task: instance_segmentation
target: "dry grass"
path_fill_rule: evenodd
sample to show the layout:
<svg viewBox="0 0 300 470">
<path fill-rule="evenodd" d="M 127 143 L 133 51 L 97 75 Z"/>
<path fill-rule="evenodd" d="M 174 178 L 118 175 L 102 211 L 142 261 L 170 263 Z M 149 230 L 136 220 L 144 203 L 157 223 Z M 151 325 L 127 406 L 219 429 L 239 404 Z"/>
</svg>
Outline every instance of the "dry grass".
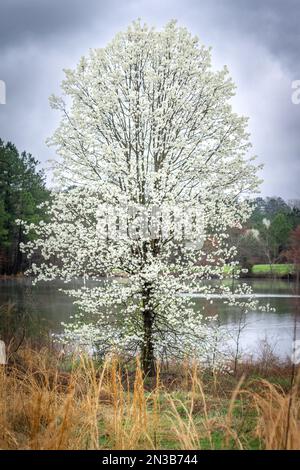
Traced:
<svg viewBox="0 0 300 470">
<path fill-rule="evenodd" d="M 69 367 L 70 371 L 66 373 L 66 360 L 47 350 L 35 351 L 25 348 L 18 352 L 18 359 L 10 367 L 0 367 L 0 449 L 213 449 L 244 449 L 255 448 L 278 449 L 300 449 L 299 380 L 295 380 L 292 388 L 288 391 L 263 379 L 250 381 L 242 375 L 235 379 L 202 371 L 195 365 L 178 365 L 167 375 L 158 369 L 155 380 L 144 380 L 139 362 L 126 368 L 115 356 L 101 365 L 84 356 L 74 357 Z"/>
<path fill-rule="evenodd" d="M 251 394 L 256 407 L 258 416 L 257 427 L 257 433 L 259 437 L 264 443 L 267 450 L 300 450 L 300 409 L 299 380 L 299 374 L 289 393 L 284 393 L 281 387 L 270 383 L 266 380 L 262 380 L 260 392 Z"/>
</svg>

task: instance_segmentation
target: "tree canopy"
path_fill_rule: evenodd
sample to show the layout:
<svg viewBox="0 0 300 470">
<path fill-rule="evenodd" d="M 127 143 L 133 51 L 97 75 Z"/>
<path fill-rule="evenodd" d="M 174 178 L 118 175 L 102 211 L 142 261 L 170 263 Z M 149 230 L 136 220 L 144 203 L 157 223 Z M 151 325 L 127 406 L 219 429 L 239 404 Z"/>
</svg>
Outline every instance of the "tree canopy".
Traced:
<svg viewBox="0 0 300 470">
<path fill-rule="evenodd" d="M 0 262 L 0 272 L 9 274 L 21 271 L 25 266 L 21 251 L 19 249 L 20 243 L 26 241 L 21 224 L 17 222 L 19 218 L 29 223 L 37 223 L 44 215 L 43 210 L 38 207 L 40 203 L 46 200 L 49 194 L 45 187 L 44 172 L 37 169 L 38 162 L 31 154 L 24 152 L 20 154 L 15 146 L 9 142 L 5 144 L 0 138 Z"/>
<path fill-rule="evenodd" d="M 96 344 L 101 351 L 117 346 L 125 351 L 140 351 L 145 372 L 152 374 L 155 356 L 162 354 L 191 354 L 201 350 L 202 356 L 212 351 L 202 313 L 194 309 L 193 292 L 197 291 L 208 297 L 219 292 L 233 303 L 237 300 L 225 286 L 207 286 L 202 280 L 223 277 L 225 264 L 235 264 L 235 247 L 228 246 L 229 228 L 240 227 L 250 215 L 251 209 L 247 201 L 239 196 L 255 191 L 259 183 L 255 162 L 247 155 L 250 147 L 246 117 L 238 116 L 232 109 L 230 101 L 235 89 L 226 67 L 220 71 L 212 70 L 210 50 L 172 20 L 161 32 L 135 21 L 125 32 L 120 32 L 106 48 L 91 50 L 89 57 L 82 58 L 76 70 L 66 70 L 62 97 L 51 97 L 51 105 L 62 113 L 61 122 L 49 143 L 56 147 L 59 157 L 55 176 L 63 189 L 73 185 L 73 189 L 56 193 L 48 210 L 49 222 L 26 226 L 29 234 L 32 229 L 37 237 L 34 243 L 25 246 L 30 255 L 40 249 L 44 261 L 31 266 L 38 279 L 61 277 L 66 281 L 76 277 L 99 279 L 100 274 L 107 277 L 100 285 L 70 291 L 80 309 L 77 319 L 67 331 L 70 338 Z M 127 275 L 127 283 L 114 281 L 115 269 Z M 88 325 L 83 320 L 82 313 L 95 320 Z"/>
</svg>

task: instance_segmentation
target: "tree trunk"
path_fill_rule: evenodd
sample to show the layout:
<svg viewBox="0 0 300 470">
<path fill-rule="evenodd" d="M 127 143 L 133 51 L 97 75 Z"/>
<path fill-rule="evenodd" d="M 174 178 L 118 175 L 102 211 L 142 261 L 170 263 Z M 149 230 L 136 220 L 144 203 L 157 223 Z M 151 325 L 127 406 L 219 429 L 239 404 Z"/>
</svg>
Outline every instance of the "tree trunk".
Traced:
<svg viewBox="0 0 300 470">
<path fill-rule="evenodd" d="M 153 329 L 154 313 L 152 308 L 150 304 L 151 290 L 151 283 L 145 283 L 143 290 L 143 323 L 144 335 L 142 349 L 141 354 L 142 366 L 144 374 L 148 376 L 152 376 L 155 375 L 155 360 L 154 356 L 153 335 Z"/>
<path fill-rule="evenodd" d="M 12 270 L 13 274 L 18 274 L 18 272 L 21 272 L 22 268 L 22 253 L 20 250 L 20 244 L 22 240 L 22 229 L 21 225 L 19 225 L 18 230 L 16 244 L 14 250 L 13 261 L 13 265 Z"/>
</svg>

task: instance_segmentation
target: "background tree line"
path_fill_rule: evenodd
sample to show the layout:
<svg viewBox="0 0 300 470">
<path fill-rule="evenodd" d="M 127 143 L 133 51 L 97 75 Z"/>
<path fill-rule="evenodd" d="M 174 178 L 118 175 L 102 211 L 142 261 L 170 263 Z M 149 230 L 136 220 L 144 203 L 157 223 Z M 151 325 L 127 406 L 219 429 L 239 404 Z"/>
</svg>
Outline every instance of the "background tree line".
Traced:
<svg viewBox="0 0 300 470">
<path fill-rule="evenodd" d="M 299 231 L 300 223 L 300 200 L 294 200 L 287 202 L 279 197 L 271 197 L 263 198 L 259 197 L 254 200 L 255 208 L 246 226 L 232 234 L 233 244 L 237 245 L 239 249 L 239 261 L 243 267 L 250 268 L 255 264 L 265 263 L 271 266 L 277 263 L 293 262 L 290 253 L 291 246 L 295 245 L 295 237 Z"/>
<path fill-rule="evenodd" d="M 0 138 L 0 274 L 16 274 L 25 270 L 27 261 L 24 258 L 19 248 L 21 242 L 26 242 L 26 237 L 24 234 L 21 225 L 16 221 L 19 219 L 25 220 L 29 223 L 35 223 L 43 218 L 43 209 L 39 208 L 39 204 L 43 202 L 49 198 L 49 192 L 46 188 L 45 183 L 45 176 L 43 170 L 38 169 L 38 162 L 31 154 L 24 152 L 20 153 L 15 146 L 11 142 L 4 143 Z"/>
</svg>

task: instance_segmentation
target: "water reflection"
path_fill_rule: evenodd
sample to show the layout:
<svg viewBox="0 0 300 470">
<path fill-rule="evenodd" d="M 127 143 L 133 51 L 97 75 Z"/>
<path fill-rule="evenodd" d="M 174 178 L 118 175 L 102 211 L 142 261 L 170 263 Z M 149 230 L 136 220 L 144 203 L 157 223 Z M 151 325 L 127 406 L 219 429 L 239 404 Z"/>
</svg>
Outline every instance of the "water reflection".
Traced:
<svg viewBox="0 0 300 470">
<path fill-rule="evenodd" d="M 243 352 L 256 355 L 260 342 L 267 338 L 268 342 L 272 345 L 276 354 L 283 358 L 291 353 L 293 336 L 294 322 L 295 316 L 299 316 L 299 331 L 300 327 L 299 305 L 300 299 L 293 297 L 295 293 L 295 286 L 293 282 L 278 280 L 268 280 L 261 279 L 245 281 L 251 285 L 255 293 L 262 297 L 262 302 L 268 303 L 276 309 L 276 313 L 251 312 L 247 313 L 246 324 L 241 336 L 241 345 Z M 17 310 L 26 312 L 32 321 L 36 321 L 41 325 L 45 325 L 53 332 L 62 332 L 61 322 L 68 322 L 71 315 L 75 313 L 75 309 L 70 298 L 58 289 L 67 287 L 72 288 L 78 287 L 82 282 L 74 281 L 66 286 L 64 283 L 57 281 L 49 283 L 40 283 L 34 287 L 29 279 L 15 279 L 13 280 L 0 280 L 0 305 L 7 303 L 14 303 Z M 204 307 L 204 312 L 208 315 L 218 313 L 220 322 L 224 329 L 234 332 L 237 328 L 240 316 L 240 312 L 238 308 L 222 304 L 221 300 L 216 298 L 212 304 L 201 298 L 194 297 L 198 308 Z M 300 339 L 300 331 L 297 338 Z M 231 281 L 227 281 L 230 286 Z"/>
</svg>

